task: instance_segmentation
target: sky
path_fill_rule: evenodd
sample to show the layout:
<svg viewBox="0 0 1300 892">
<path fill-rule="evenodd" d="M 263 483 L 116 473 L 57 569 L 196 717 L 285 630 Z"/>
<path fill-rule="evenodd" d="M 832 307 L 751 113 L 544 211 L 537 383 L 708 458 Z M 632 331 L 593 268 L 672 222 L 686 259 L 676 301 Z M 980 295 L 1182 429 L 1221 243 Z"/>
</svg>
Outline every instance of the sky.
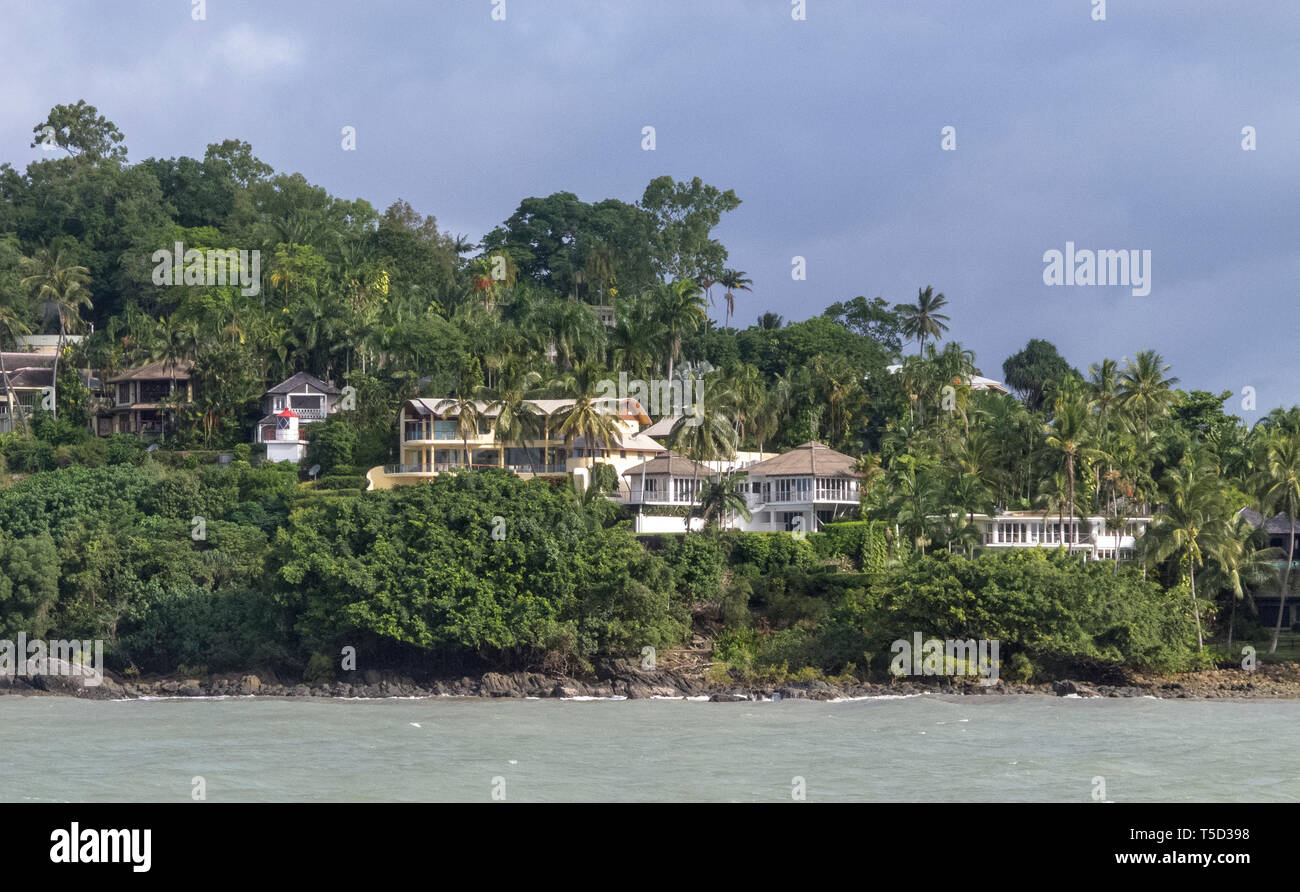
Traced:
<svg viewBox="0 0 1300 892">
<path fill-rule="evenodd" d="M 202 155 L 208 143 L 246 139 L 260 159 L 347 198 L 364 198 L 380 210 L 399 198 L 474 241 L 510 216 L 523 198 L 570 190 L 584 200 L 638 200 L 650 179 L 665 174 L 733 189 L 743 202 L 716 230 L 735 267 L 754 279 L 753 293 L 738 295 L 736 323 L 745 326 L 767 310 L 797 321 L 857 295 L 909 302 L 927 284 L 949 298 L 950 336 L 974 351 L 984 374 L 1000 378 L 1002 361 L 1032 338 L 1047 338 L 1077 368 L 1154 347 L 1187 389 L 1233 390 L 1225 408 L 1251 422 L 1274 406 L 1300 403 L 1300 350 L 1294 349 L 1300 285 L 1300 2 L 1107 0 L 1102 21 L 1096 0 L 806 0 L 801 21 L 794 0 L 503 0 L 206 2 L 197 21 L 196 0 L 0 2 L 0 160 L 21 168 L 41 157 L 31 133 L 53 105 L 85 99 L 123 130 L 131 159 Z M 1044 284 L 1044 253 L 1075 249 L 1150 251 L 1150 293 L 1139 297 L 1132 287 Z M 343 150 L 343 127 L 356 127 L 356 150 Z M 806 280 L 792 278 L 794 257 L 806 258 Z M 643 149 L 644 127 L 655 127 L 655 148 Z M 956 149 L 943 148 L 946 127 L 954 128 Z M 1245 127 L 1254 128 L 1254 150 L 1243 149 Z M 1247 388 L 1254 388 L 1256 410 L 1243 408 Z"/>
</svg>

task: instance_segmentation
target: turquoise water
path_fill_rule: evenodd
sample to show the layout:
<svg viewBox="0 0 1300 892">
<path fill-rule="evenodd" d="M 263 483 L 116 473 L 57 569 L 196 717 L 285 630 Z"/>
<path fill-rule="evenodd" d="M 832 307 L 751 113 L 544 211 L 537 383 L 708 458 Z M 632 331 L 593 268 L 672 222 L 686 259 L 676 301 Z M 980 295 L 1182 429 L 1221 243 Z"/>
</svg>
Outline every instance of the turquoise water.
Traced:
<svg viewBox="0 0 1300 892">
<path fill-rule="evenodd" d="M 193 777 L 204 778 L 207 801 L 491 801 L 494 793 L 512 801 L 789 801 L 800 777 L 809 801 L 1090 801 L 1097 777 L 1104 778 L 1106 798 L 1115 801 L 1300 801 L 1300 701 L 1176 701 L 995 696 L 966 698 L 922 697 L 821 703 L 796 701 L 727 704 L 665 700 L 614 701 L 185 699 L 118 702 L 0 696 L 0 801 L 190 801 Z"/>
</svg>

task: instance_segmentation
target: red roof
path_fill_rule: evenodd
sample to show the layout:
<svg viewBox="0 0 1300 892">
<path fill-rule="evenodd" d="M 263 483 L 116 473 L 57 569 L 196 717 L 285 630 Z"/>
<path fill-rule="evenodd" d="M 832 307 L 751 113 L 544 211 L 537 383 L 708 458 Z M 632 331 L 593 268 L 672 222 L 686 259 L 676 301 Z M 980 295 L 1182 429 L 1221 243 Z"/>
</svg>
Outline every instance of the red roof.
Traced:
<svg viewBox="0 0 1300 892">
<path fill-rule="evenodd" d="M 301 417 L 288 408 L 286 408 L 279 413 L 275 413 L 275 417 L 288 418 L 290 417 L 295 418 Z"/>
</svg>

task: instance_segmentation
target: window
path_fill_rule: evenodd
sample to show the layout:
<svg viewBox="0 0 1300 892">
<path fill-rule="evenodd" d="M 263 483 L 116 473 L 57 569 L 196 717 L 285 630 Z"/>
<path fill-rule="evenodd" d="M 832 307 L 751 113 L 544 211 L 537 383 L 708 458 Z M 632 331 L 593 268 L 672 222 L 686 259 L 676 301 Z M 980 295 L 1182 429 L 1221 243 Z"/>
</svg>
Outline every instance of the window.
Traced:
<svg viewBox="0 0 1300 892">
<path fill-rule="evenodd" d="M 318 395 L 302 394 L 292 394 L 289 398 L 289 404 L 291 409 L 298 410 L 302 409 L 307 410 L 320 410 L 322 407 L 322 397 Z"/>
<path fill-rule="evenodd" d="M 456 432 L 456 421 L 433 421 L 434 440 L 453 440 L 458 438 Z"/>
</svg>

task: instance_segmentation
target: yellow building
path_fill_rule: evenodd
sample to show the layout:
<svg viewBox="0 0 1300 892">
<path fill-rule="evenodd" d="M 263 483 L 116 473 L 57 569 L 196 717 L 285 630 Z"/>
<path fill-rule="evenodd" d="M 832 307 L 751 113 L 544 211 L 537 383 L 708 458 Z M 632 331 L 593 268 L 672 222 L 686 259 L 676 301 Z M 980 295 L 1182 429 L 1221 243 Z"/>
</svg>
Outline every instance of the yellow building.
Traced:
<svg viewBox="0 0 1300 892">
<path fill-rule="evenodd" d="M 475 405 L 480 416 L 476 434 L 466 439 L 459 430 L 458 411 L 454 400 L 443 398 L 423 398 L 406 401 L 397 417 L 401 464 L 373 468 L 367 475 L 370 489 L 386 489 L 427 480 L 443 472 L 469 468 L 498 468 L 510 470 L 522 476 L 582 474 L 596 462 L 613 466 L 618 473 L 667 451 L 658 442 L 638 431 L 651 420 L 636 400 L 620 400 L 611 417 L 620 432 L 616 442 L 588 445 L 582 436 L 567 444 L 556 432 L 565 411 L 575 404 L 572 399 L 542 399 L 526 401 L 535 409 L 540 434 L 519 442 L 498 440 L 494 412 L 489 411 L 489 402 L 477 401 Z"/>
</svg>

